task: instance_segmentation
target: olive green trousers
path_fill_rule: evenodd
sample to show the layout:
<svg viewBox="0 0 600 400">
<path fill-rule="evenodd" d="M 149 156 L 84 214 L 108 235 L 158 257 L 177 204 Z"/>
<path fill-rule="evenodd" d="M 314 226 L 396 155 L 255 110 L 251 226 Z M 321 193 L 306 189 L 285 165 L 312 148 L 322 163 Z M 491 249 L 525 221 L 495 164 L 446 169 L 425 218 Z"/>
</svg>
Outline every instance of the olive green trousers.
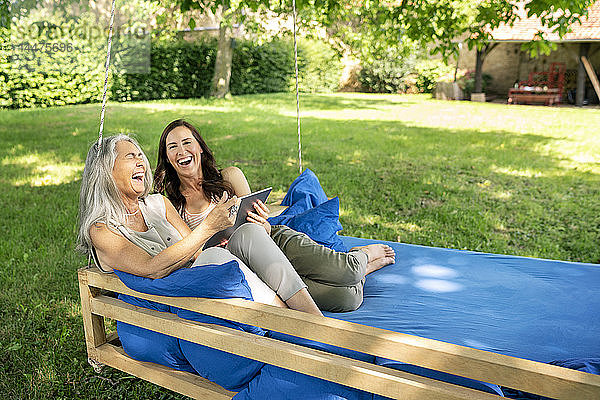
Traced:
<svg viewBox="0 0 600 400">
<path fill-rule="evenodd" d="M 363 251 L 358 250 L 347 252 L 338 252 L 317 243 L 304 234 L 282 225 L 272 226 L 271 237 L 288 259 L 302 280 L 307 286 L 309 292 L 321 310 L 335 312 L 343 312 L 355 310 L 363 303 L 363 287 L 365 280 L 368 257 Z"/>
</svg>

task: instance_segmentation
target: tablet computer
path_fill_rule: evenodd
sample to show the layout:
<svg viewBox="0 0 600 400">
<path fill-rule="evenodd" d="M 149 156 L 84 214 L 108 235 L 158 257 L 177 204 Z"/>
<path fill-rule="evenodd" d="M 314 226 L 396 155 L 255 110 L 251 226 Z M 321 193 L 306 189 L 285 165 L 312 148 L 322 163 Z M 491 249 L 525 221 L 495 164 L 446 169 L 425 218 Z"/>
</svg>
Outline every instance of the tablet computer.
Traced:
<svg viewBox="0 0 600 400">
<path fill-rule="evenodd" d="M 242 197 L 240 197 L 240 203 L 239 207 L 234 225 L 226 229 L 216 233 L 204 244 L 203 249 L 207 249 L 211 247 L 220 245 L 223 240 L 229 239 L 236 229 L 243 224 L 247 222 L 248 212 L 256 212 L 256 211 L 253 205 L 257 200 L 261 200 L 265 204 L 272 188 L 270 187 Z"/>
</svg>

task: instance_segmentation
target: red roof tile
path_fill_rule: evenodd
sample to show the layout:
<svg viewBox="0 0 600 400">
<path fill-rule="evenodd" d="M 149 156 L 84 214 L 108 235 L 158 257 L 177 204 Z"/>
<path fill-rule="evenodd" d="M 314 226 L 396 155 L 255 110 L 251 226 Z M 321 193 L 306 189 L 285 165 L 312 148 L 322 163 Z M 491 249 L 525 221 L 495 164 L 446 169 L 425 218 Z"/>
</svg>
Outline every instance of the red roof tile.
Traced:
<svg viewBox="0 0 600 400">
<path fill-rule="evenodd" d="M 583 18 L 581 22 L 572 25 L 570 34 L 569 32 L 561 39 L 557 33 L 553 33 L 547 28 L 541 29 L 541 24 L 538 18 L 527 18 L 524 9 L 520 13 L 524 17 L 516 21 L 512 27 L 504 24 L 492 31 L 493 40 L 500 41 L 528 41 L 532 40 L 537 32 L 541 30 L 545 33 L 544 37 L 552 41 L 583 41 L 600 40 L 600 1 L 596 1 L 588 10 L 588 16 Z"/>
</svg>

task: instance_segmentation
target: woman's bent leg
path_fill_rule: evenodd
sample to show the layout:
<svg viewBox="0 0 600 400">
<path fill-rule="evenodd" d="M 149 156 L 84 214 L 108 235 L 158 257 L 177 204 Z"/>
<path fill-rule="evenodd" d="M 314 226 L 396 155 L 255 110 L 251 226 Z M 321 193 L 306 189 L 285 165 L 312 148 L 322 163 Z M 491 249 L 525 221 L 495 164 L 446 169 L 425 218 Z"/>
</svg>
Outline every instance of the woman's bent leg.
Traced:
<svg viewBox="0 0 600 400">
<path fill-rule="evenodd" d="M 368 257 L 363 251 L 339 252 L 335 251 L 317 243 L 305 234 L 296 231 L 286 226 L 277 225 L 272 227 L 271 237 L 289 260 L 300 276 L 321 283 L 336 286 L 354 286 L 363 280 L 366 274 Z"/>
<path fill-rule="evenodd" d="M 314 314 L 321 315 L 316 304 L 310 296 L 303 281 L 285 256 L 262 227 L 256 224 L 248 223 L 238 228 L 230 238 L 227 247 L 230 252 L 239 258 L 251 269 L 292 308 Z"/>
<path fill-rule="evenodd" d="M 313 281 L 303 278 L 303 281 L 307 284 L 309 292 L 321 310 L 332 312 L 347 312 L 356 310 L 363 303 L 363 293 L 364 279 L 355 285 L 351 286 L 334 286 Z"/>
<path fill-rule="evenodd" d="M 256 274 L 249 269 L 242 261 L 227 250 L 219 247 L 212 247 L 202 252 L 195 261 L 193 265 L 195 267 L 200 267 L 204 265 L 217 264 L 223 264 L 233 260 L 237 261 L 240 269 L 249 285 L 254 301 L 266 304 L 281 306 L 284 305 L 272 289 L 268 287 L 265 283 L 258 278 Z"/>
</svg>

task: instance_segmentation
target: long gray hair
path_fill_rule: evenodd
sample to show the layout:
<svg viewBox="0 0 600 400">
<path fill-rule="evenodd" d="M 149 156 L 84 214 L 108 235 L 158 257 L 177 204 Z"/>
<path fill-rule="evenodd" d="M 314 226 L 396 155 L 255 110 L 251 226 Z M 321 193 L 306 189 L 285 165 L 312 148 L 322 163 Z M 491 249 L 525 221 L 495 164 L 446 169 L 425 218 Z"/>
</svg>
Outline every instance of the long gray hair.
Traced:
<svg viewBox="0 0 600 400">
<path fill-rule="evenodd" d="M 79 210 L 79 231 L 77 241 L 77 250 L 86 253 L 90 251 L 92 247 L 91 237 L 89 232 L 92 225 L 96 223 L 103 223 L 110 228 L 125 224 L 127 211 L 114 181 L 112 173 L 117 154 L 116 144 L 121 141 L 128 141 L 135 145 L 142 154 L 145 169 L 144 184 L 144 192 L 139 198 L 144 199 L 151 190 L 153 178 L 149 162 L 136 140 L 124 134 L 119 134 L 114 136 L 104 137 L 101 142 L 99 153 L 97 141 L 92 145 L 88 152 L 83 173 L 80 193 Z"/>
</svg>

